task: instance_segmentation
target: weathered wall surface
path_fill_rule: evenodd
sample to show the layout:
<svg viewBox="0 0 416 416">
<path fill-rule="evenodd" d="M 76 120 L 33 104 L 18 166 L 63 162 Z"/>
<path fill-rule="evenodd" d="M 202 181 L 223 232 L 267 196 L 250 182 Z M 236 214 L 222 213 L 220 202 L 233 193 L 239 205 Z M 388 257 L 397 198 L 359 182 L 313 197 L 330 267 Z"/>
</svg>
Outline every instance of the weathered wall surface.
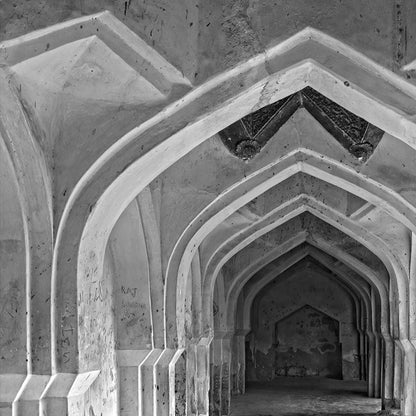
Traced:
<svg viewBox="0 0 416 416">
<path fill-rule="evenodd" d="M 37 29 L 43 28 L 66 20 L 107 10 L 111 11 L 114 15 L 164 55 L 175 65 L 181 68 L 189 75 L 194 73 L 196 64 L 195 59 L 196 42 L 198 34 L 198 0 L 169 1 L 117 0 L 83 0 L 79 1 L 59 0 L 45 0 L 38 2 L 30 2 L 23 0 L 18 0 L 11 2 L 2 2 L 0 9 L 0 40 L 10 39 Z M 176 47 L 181 44 L 181 48 Z"/>
<path fill-rule="evenodd" d="M 308 305 L 305 305 L 293 313 L 279 321 L 275 325 L 275 346 L 276 350 L 275 363 L 275 374 L 279 376 L 323 376 L 333 378 L 342 378 L 341 353 L 341 349 L 339 341 L 339 322 Z"/>
<path fill-rule="evenodd" d="M 189 79 L 195 79 L 199 82 L 225 68 L 263 51 L 268 46 L 284 39 L 309 26 L 329 34 L 353 47 L 387 67 L 399 71 L 400 67 L 416 58 L 415 36 L 416 32 L 415 11 L 411 9 L 412 0 L 377 0 L 370 2 L 363 0 L 319 0 L 312 3 L 306 0 L 283 1 L 251 0 L 212 0 L 208 1 L 188 0 L 173 1 L 115 0 L 83 0 L 75 2 L 67 0 L 46 0 L 35 2 L 17 1 L 2 3 L 0 17 L 0 40 L 9 39 L 46 26 L 80 16 L 108 10 L 181 69 Z M 410 71 L 401 75 L 411 78 L 415 75 Z"/>
<path fill-rule="evenodd" d="M 396 69 L 415 58 L 415 31 L 416 27 L 410 1 L 389 1 L 377 0 L 373 2 L 362 0 L 343 0 L 337 1 L 319 0 L 312 3 L 306 0 L 285 1 L 249 0 L 227 1 L 216 0 L 200 3 L 201 14 L 199 51 L 197 80 L 202 80 L 214 72 L 227 67 L 255 54 L 309 26 L 329 34 L 353 47 L 389 68 Z M 409 72 L 408 77 L 414 75 Z"/>
<path fill-rule="evenodd" d="M 374 108 L 362 112 L 404 142 L 414 144 L 414 98 L 409 84 L 399 84 L 409 95 L 402 94 L 393 74 L 378 79 L 351 50 L 339 60 L 327 37 L 295 46 L 289 71 L 280 55 L 258 65 L 252 62 L 248 73 L 229 72 L 214 90 L 206 84 L 167 110 L 141 130 L 143 122 L 192 87 L 175 69 L 142 45 L 133 58 L 128 51 L 141 41 L 106 12 L 97 27 L 98 17 L 83 19 L 95 30 L 87 32 L 78 20 L 62 29 L 62 46 L 49 45 L 50 37 L 59 38 L 54 28 L 45 42 L 34 43 L 32 53 L 13 61 L 13 48 L 0 48 L 8 81 L 19 91 L 18 95 L 50 168 L 54 206 L 44 203 L 54 220 L 39 227 L 45 233 L 57 228 L 64 205 L 70 200 L 59 230 L 50 277 L 34 254 L 26 264 L 24 241 L 17 194 L 27 201 L 33 198 L 31 192 L 15 192 L 12 178 L 0 186 L 10 199 L 1 197 L 0 229 L 5 278 L 1 278 L 2 302 L 1 340 L 6 359 L 19 361 L 19 367 L 1 367 L 19 374 L 26 372 L 25 350 L 50 344 L 37 334 L 37 327 L 52 335 L 52 353 L 32 354 L 32 364 L 40 363 L 34 378 L 30 376 L 21 396 L 11 395 L 1 403 L 31 405 L 34 412 L 19 411 L 18 415 L 38 414 L 40 400 L 58 402 L 67 412 L 65 399 L 73 400 L 69 414 L 110 415 L 167 414 L 169 405 L 181 412 L 207 414 L 208 354 L 211 332 L 215 332 L 212 346 L 213 402 L 219 415 L 228 414 L 230 385 L 235 373 L 231 371 L 232 343 L 238 342 L 239 359 L 233 367 L 245 362 L 243 351 L 245 330 L 233 324 L 231 307 L 244 277 L 235 274 L 263 265 L 276 248 L 288 249 L 295 242 L 328 250 L 337 263 L 326 266 L 338 272 L 339 263 L 363 273 L 375 287 L 368 291 L 366 282 L 357 292 L 372 295 L 366 316 L 374 328 L 368 334 L 370 395 L 383 395 L 379 326 L 389 322 L 389 303 L 399 286 L 402 297 L 391 303 L 393 317 L 401 307 L 393 335 L 407 336 L 408 279 L 410 247 L 416 211 L 395 195 L 395 191 L 414 202 L 414 152 L 386 136 L 368 164 L 354 159 L 304 108 L 297 111 L 253 161 L 237 160 L 214 135 L 221 124 L 278 96 L 309 82 L 330 96 L 338 92 L 342 104 Z M 340 1 L 336 6 L 328 0 L 267 3 L 261 0 L 180 2 L 100 1 L 26 3 L 19 1 L 2 6 L 0 21 L 5 39 L 70 18 L 108 9 L 197 83 L 230 66 L 247 59 L 308 26 L 323 30 L 395 71 L 412 57 L 410 15 L 405 14 L 406 0 L 368 4 L 362 0 Z M 350 378 L 357 377 L 357 336 L 352 301 L 330 275 L 312 266 L 282 276 L 262 291 L 253 308 L 253 340 L 249 353 L 254 356 L 253 378 L 266 379 L 278 374 L 325 374 Z M 408 406 L 413 412 L 414 369 L 401 362 L 410 375 L 393 375 L 392 355 L 385 354 L 387 391 L 394 377 L 399 391 L 406 382 Z M 72 388 L 60 382 L 76 374 L 76 381 L 93 374 L 94 378 L 75 401 Z M 153 203 L 139 198 L 119 216 L 141 188 L 177 160 L 151 186 Z M 218 276 L 214 309 L 214 329 L 210 324 L 215 268 L 229 259 Z M 368 75 L 368 86 L 357 74 L 350 86 L 340 69 L 345 61 L 353 73 Z M 140 126 L 101 159 L 99 167 L 93 162 L 134 126 Z M 59 375 L 54 389 L 49 389 L 51 361 Z M 191 271 L 185 269 L 196 250 L 201 257 Z M 20 134 L 18 117 L 12 129 L 22 142 L 31 141 Z M 206 136 L 210 139 L 187 155 L 183 154 Z M 296 64 L 306 57 L 317 59 L 317 65 Z M 22 163 L 21 171 L 20 179 L 34 174 Z M 309 56 L 307 46 L 327 41 Z M 18 56 L 27 41 L 18 40 L 15 51 Z M 105 244 L 117 217 L 119 221 L 104 252 Z M 386 178 L 386 163 L 398 165 Z M 33 214 L 35 220 L 39 213 L 35 205 L 24 214 Z M 149 202 L 146 220 L 140 209 Z M 289 204 L 293 217 L 280 206 Z M 53 331 L 47 326 L 52 310 Z M 104 27 L 108 37 L 95 34 Z M 180 338 L 183 325 L 186 343 Z M 393 291 L 386 295 L 384 285 Z"/>
<path fill-rule="evenodd" d="M 147 258 L 146 244 L 144 238 L 142 224 L 135 199 L 119 219 L 113 230 L 110 241 L 110 249 L 114 259 L 115 279 L 114 283 L 115 299 L 115 312 L 117 324 L 117 348 L 122 350 L 137 349 L 150 349 L 152 345 L 152 334 L 150 310 L 149 285 L 149 268 Z"/>
<path fill-rule="evenodd" d="M 165 97 L 112 50 L 102 41 L 94 36 L 70 43 L 63 47 L 63 51 L 59 48 L 46 51 L 40 55 L 15 65 L 13 70 L 18 89 L 19 97 L 35 130 L 36 137 L 45 155 L 50 170 L 54 171 L 55 205 L 55 211 L 58 217 L 79 177 L 102 152 L 112 144 L 115 138 L 119 138 L 166 105 Z M 85 149 L 80 143 L 86 144 Z"/>
<path fill-rule="evenodd" d="M 80 372 L 88 372 L 100 370 L 99 375 L 84 396 L 79 397 L 81 403 L 79 408 L 89 409 L 90 414 L 116 414 L 118 407 L 118 394 L 117 387 L 118 383 L 115 341 L 116 341 L 114 307 L 114 295 L 113 288 L 115 277 L 113 257 L 107 249 L 104 265 L 104 271 L 102 276 L 97 276 L 96 270 L 89 270 L 80 282 L 79 293 L 79 307 L 81 311 L 79 322 L 79 340 L 78 344 L 80 355 Z M 71 348 L 71 345 L 65 345 L 65 349 Z M 70 327 L 63 330 L 69 331 Z"/>
<path fill-rule="evenodd" d="M 343 288 L 315 265 L 311 265 L 307 269 L 289 270 L 266 286 L 257 296 L 253 305 L 251 342 L 248 366 L 248 378 L 252 380 L 269 380 L 278 375 L 300 376 L 309 375 L 321 375 L 342 376 L 346 379 L 359 378 L 359 368 L 355 358 L 357 351 L 357 332 L 353 329 L 354 313 L 352 300 Z M 333 321 L 329 323 L 328 318 L 339 322 L 339 342 L 336 339 Z M 300 313 L 305 306 L 318 310 L 321 316 L 317 317 L 307 311 Z M 342 364 L 340 350 L 338 342 L 342 343 Z M 325 357 L 329 351 L 334 354 Z"/>
<path fill-rule="evenodd" d="M 0 225 L 0 309 L 0 373 L 26 373 L 26 289 L 26 281 L 25 277 L 26 265 L 22 213 L 18 198 L 16 178 L 14 177 L 7 151 L 0 138 L 0 188 L 1 192 Z"/>
</svg>

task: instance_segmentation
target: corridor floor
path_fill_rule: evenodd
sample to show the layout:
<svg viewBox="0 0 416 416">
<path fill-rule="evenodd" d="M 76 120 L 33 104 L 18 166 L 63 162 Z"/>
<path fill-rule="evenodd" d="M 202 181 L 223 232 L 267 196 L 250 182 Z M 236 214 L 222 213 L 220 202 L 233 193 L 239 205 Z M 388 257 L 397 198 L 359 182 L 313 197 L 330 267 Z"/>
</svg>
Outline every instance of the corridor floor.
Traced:
<svg viewBox="0 0 416 416">
<path fill-rule="evenodd" d="M 268 383 L 252 383 L 248 385 L 246 394 L 239 396 L 233 396 L 231 402 L 231 416 L 238 416 L 348 416 L 373 416 L 381 409 L 381 400 L 366 397 L 366 382 L 355 382 L 313 377 L 297 378 L 293 377 L 282 377 Z"/>
</svg>

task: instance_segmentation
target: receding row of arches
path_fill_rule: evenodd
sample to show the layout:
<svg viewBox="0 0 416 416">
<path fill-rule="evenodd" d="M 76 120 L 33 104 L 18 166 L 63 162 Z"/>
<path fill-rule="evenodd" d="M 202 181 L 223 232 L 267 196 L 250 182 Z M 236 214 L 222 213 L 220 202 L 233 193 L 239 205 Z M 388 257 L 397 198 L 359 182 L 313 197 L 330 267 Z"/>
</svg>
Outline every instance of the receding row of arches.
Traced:
<svg viewBox="0 0 416 416">
<path fill-rule="evenodd" d="M 34 170 L 29 180 L 19 169 L 20 149 L 12 150 L 17 134 L 28 139 L 22 146 L 21 154 L 36 154 L 29 126 L 22 124 L 18 133 L 10 127 L 0 131 L 11 160 L 9 169 L 15 176 L 7 190 L 11 231 L 23 229 L 25 234 L 12 238 L 25 246 L 26 259 L 20 260 L 28 271 L 26 284 L 16 289 L 27 307 L 18 315 L 27 339 L 11 341 L 20 347 L 15 356 L 27 353 L 27 379 L 12 395 L 13 416 L 38 411 L 51 415 L 64 411 L 73 416 L 80 409 L 103 415 L 229 414 L 233 395 L 244 394 L 247 380 L 268 380 L 281 375 L 326 375 L 366 381 L 368 396 L 380 398 L 384 408 L 400 408 L 404 416 L 412 416 L 416 408 L 415 289 L 416 194 L 413 188 L 415 158 L 412 108 L 416 95 L 388 74 L 372 76 L 367 66 L 351 60 L 352 69 L 343 66 L 348 57 L 314 40 L 319 51 L 313 60 L 302 44 L 302 59 L 291 49 L 276 50 L 262 61 L 256 58 L 202 85 L 118 141 L 96 160 L 74 187 L 56 223 L 51 221 L 52 197 L 45 189 L 50 180 L 39 162 L 26 161 Z M 253 159 L 241 159 L 229 151 L 217 132 L 244 116 L 301 89 L 307 85 L 386 131 L 371 156 L 362 160 L 349 152 L 305 108 L 297 108 Z M 49 327 L 42 327 L 45 342 L 32 327 L 34 321 L 39 326 L 46 315 Z M 24 112 L 14 100 L 1 104 L 23 116 Z M 359 79 L 363 72 L 372 81 L 366 88 Z M 42 234 L 49 242 L 44 249 L 37 242 Z M 330 71 L 323 63 L 332 58 Z M 40 277 L 49 269 L 49 278 Z M 7 257 L 9 266 L 16 260 Z"/>
<path fill-rule="evenodd" d="M 384 407 L 401 407 L 404 397 L 402 387 L 408 359 L 405 346 L 401 344 L 400 312 L 394 299 L 400 296 L 400 282 L 391 279 L 391 275 L 402 276 L 402 284 L 408 279 L 405 265 L 411 253 L 411 234 L 404 225 L 373 200 L 365 200 L 365 192 L 353 193 L 354 187 L 340 187 L 335 176 L 324 171 L 336 160 L 315 151 L 325 139 L 330 143 L 333 139 L 300 111 L 286 123 L 300 134 L 307 124 L 309 133 L 299 148 L 282 159 L 286 169 L 269 167 L 246 173 L 247 181 L 257 179 L 258 189 L 256 194 L 244 187 L 239 205 L 227 206 L 222 195 L 208 204 L 205 194 L 199 201 L 197 195 L 218 184 L 224 169 L 228 166 L 227 179 L 232 177 L 228 153 L 215 136 L 196 149 L 159 177 L 129 207 L 115 226 L 109 244 L 115 259 L 132 271 L 142 270 L 140 263 L 127 265 L 129 261 L 144 261 L 131 254 L 132 240 L 124 240 L 129 233 L 142 239 L 140 252 L 146 252 L 148 289 L 142 292 L 143 298 L 157 290 L 162 293 L 162 286 L 150 288 L 155 281 L 150 258 L 168 247 L 172 254 L 165 267 L 167 280 L 177 251 L 182 254 L 176 268 L 189 271 L 176 283 L 176 302 L 165 293 L 165 305 L 153 306 L 151 295 L 146 326 L 135 327 L 138 332 L 135 336 L 129 329 L 132 319 L 125 315 L 126 297 L 133 298 L 131 283 L 122 285 L 119 299 L 115 300 L 119 334 L 120 342 L 130 341 L 128 348 L 146 346 L 136 340 L 143 334 L 148 333 L 147 345 L 177 345 L 183 348 L 181 365 L 186 388 L 177 396 L 198 413 L 228 414 L 231 395 L 245 392 L 246 376 L 261 380 L 273 378 L 270 374 L 335 372 L 345 379 L 366 379 L 369 397 L 382 397 Z M 338 370 L 321 367 L 308 368 L 297 364 L 284 370 L 279 365 L 285 354 L 275 357 L 277 347 L 263 327 L 278 324 L 278 312 L 266 319 L 260 312 L 262 292 L 282 307 L 287 301 L 284 318 L 309 307 L 338 323 L 337 336 L 342 348 L 335 348 Z M 188 219 L 189 212 L 178 214 L 194 203 L 199 214 L 181 233 L 186 244 L 169 239 L 169 232 L 178 234 L 181 218 Z M 273 148 L 290 141 L 291 136 L 283 129 L 260 157 L 267 158 L 282 150 Z M 162 307 L 173 308 L 166 320 L 179 331 L 171 340 L 162 322 L 155 324 Z M 198 185 L 189 180 L 202 166 L 192 162 L 210 157 L 218 162 L 206 168 Z M 158 234 L 148 230 L 149 225 L 158 226 L 164 241 L 154 241 L 149 236 Z M 279 293 L 289 291 L 290 281 L 299 299 L 285 295 L 279 299 Z M 120 277 L 128 274 L 114 268 L 115 281 L 121 285 Z M 165 339 L 154 337 L 157 325 L 164 330 Z M 134 214 L 143 230 L 131 228 Z M 324 299 L 332 298 L 336 306 L 326 306 Z M 160 271 L 161 258 L 152 264 Z M 271 284 L 280 288 L 271 296 Z M 259 170 L 267 179 L 256 178 Z M 199 208 L 205 203 L 207 214 Z M 138 279 L 134 271 L 131 280 Z M 238 199 L 229 199 L 231 205 Z M 173 217 L 179 223 L 172 225 Z"/>
</svg>

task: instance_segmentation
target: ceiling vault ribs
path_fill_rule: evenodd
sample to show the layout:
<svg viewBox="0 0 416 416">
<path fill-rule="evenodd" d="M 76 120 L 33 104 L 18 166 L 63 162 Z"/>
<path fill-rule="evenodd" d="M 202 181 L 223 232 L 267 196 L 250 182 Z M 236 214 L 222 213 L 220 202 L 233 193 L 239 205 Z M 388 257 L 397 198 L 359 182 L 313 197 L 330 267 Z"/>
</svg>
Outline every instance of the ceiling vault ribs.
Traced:
<svg viewBox="0 0 416 416">
<path fill-rule="evenodd" d="M 294 113 L 298 108 L 303 107 L 345 148 L 358 159 L 364 162 L 370 157 L 385 132 L 322 95 L 311 87 L 307 87 L 298 92 L 252 113 L 246 116 L 219 132 L 220 137 L 229 150 L 235 155 L 244 160 L 249 160 L 253 158 Z"/>
</svg>

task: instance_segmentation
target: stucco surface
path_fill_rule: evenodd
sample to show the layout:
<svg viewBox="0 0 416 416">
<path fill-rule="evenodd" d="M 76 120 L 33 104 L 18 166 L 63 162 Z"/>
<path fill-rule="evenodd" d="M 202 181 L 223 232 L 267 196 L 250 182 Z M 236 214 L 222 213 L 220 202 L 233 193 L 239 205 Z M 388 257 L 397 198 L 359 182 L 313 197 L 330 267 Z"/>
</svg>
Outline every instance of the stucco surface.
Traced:
<svg viewBox="0 0 416 416">
<path fill-rule="evenodd" d="M 18 2 L 1 5 L 0 30 L 5 41 L 0 46 L 0 193 L 1 324 L 0 410 L 9 416 L 100 415 L 136 416 L 182 414 L 222 416 L 230 414 L 234 394 L 245 393 L 246 377 L 270 380 L 286 366 L 289 374 L 322 374 L 365 381 L 367 395 L 408 416 L 416 414 L 416 352 L 416 195 L 414 187 L 416 152 L 416 89 L 412 82 L 414 11 L 410 1 L 317 1 L 312 5 L 302 0 L 268 3 L 262 0 L 161 2 L 149 1 Z M 325 114 L 316 115 L 319 107 L 297 106 L 252 158 L 239 158 L 217 134 L 231 124 L 307 87 L 314 89 L 328 103 Z M 339 137 L 349 138 L 345 120 L 359 119 L 382 130 L 375 150 L 371 143 L 358 143 L 372 150 L 362 158 Z M 308 331 L 291 332 L 307 320 Z M 334 353 L 330 360 L 322 359 L 329 350 Z"/>
<path fill-rule="evenodd" d="M 106 10 L 110 11 L 182 70 L 190 78 L 200 82 L 217 72 L 265 50 L 269 46 L 287 38 L 302 29 L 309 26 L 322 31 L 350 45 L 390 69 L 398 70 L 404 65 L 416 59 L 414 11 L 410 0 L 404 1 L 377 0 L 371 3 L 364 0 L 345 0 L 334 2 L 327 0 L 316 1 L 311 5 L 308 1 L 298 0 L 288 3 L 283 1 L 243 0 L 233 1 L 223 0 L 201 1 L 194 0 L 178 1 L 133 1 L 109 0 L 72 2 L 65 0 L 45 0 L 35 3 L 22 0 L 2 4 L 0 19 L 1 39 L 8 39 L 73 18 Z M 415 73 L 411 71 L 402 75 L 412 78 Z"/>
<path fill-rule="evenodd" d="M 357 332 L 350 329 L 354 325 L 355 313 L 352 301 L 348 293 L 333 280 L 329 278 L 324 270 L 312 262 L 306 261 L 290 269 L 267 285 L 257 296 L 254 302 L 252 316 L 252 330 L 251 347 L 253 360 L 250 364 L 250 379 L 269 380 L 281 375 L 297 376 L 308 375 L 316 375 L 348 378 L 358 378 L 358 368 L 354 368 L 357 352 Z M 326 343 L 323 338 L 333 347 L 328 349 L 334 354 L 325 355 L 325 351 L 320 351 L 319 345 Z M 343 368 L 342 359 L 347 360 L 347 365 Z M 315 320 L 313 310 L 318 314 Z M 328 322 L 323 318 L 328 315 Z M 318 336 L 322 332 L 326 335 Z M 342 343 L 342 357 L 340 344 Z"/>
</svg>

